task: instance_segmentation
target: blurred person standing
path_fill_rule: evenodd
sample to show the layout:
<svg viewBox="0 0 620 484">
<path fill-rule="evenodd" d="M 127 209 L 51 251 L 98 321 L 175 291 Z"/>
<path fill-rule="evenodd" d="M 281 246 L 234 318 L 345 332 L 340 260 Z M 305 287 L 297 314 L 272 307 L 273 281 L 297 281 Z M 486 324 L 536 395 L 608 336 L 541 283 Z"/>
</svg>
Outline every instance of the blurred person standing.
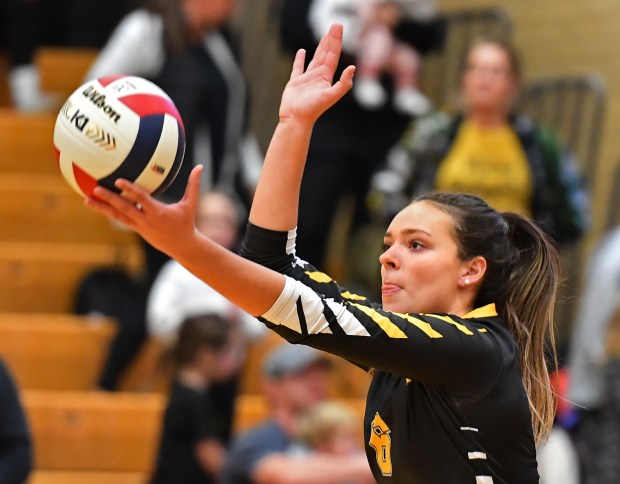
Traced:
<svg viewBox="0 0 620 484">
<path fill-rule="evenodd" d="M 268 353 L 263 365 L 264 393 L 271 408 L 271 414 L 268 420 L 237 436 L 230 447 L 222 477 L 222 484 L 288 484 L 311 483 L 315 484 L 353 481 L 368 483 L 374 482 L 365 454 L 345 455 L 334 455 L 300 452 L 302 444 L 299 423 L 304 414 L 327 399 L 328 373 L 331 363 L 322 353 L 309 347 L 284 343 Z"/>
<path fill-rule="evenodd" d="M 173 349 L 173 355 L 176 366 L 174 380 L 171 387 L 168 404 L 165 412 L 156 466 L 151 484 L 205 484 L 217 482 L 225 455 L 225 437 L 226 431 L 216 414 L 208 405 L 208 394 L 213 383 L 229 377 L 231 369 L 230 323 L 221 317 L 216 315 L 201 315 L 184 320 L 180 329 L 178 340 Z"/>
<path fill-rule="evenodd" d="M 172 98 L 183 120 L 186 132 L 186 149 L 183 163 L 175 180 L 161 196 L 164 201 L 176 201 L 182 196 L 188 175 L 195 163 L 203 164 L 205 169 L 201 186 L 205 190 L 213 187 L 227 191 L 237 196 L 241 202 L 248 205 L 259 175 L 262 157 L 255 139 L 248 131 L 248 97 L 246 81 L 240 67 L 233 34 L 228 24 L 236 5 L 236 0 L 146 0 L 142 7 L 131 12 L 124 17 L 113 32 L 85 77 L 89 79 L 118 74 L 141 76 L 153 81 Z M 147 282 L 152 281 L 167 257 L 147 245 Z"/>
<path fill-rule="evenodd" d="M 393 103 L 396 90 L 393 77 L 384 75 L 381 80 L 386 95 L 386 102 L 375 109 L 363 106 L 353 92 L 346 94 L 343 99 L 320 117 L 314 127 L 308 155 L 308 164 L 302 183 L 300 203 L 299 234 L 297 241 L 297 249 L 300 257 L 311 261 L 319 270 L 326 270 L 328 240 L 338 205 L 341 201 L 351 197 L 354 202 L 352 232 L 366 221 L 367 217 L 365 202 L 371 177 L 384 161 L 388 151 L 398 140 L 411 120 L 411 114 L 401 112 Z M 319 40 L 331 23 L 343 21 L 342 15 L 323 17 L 314 13 L 315 8 L 320 10 L 322 0 L 285 0 L 281 12 L 281 43 L 283 50 L 292 56 L 300 48 L 307 49 L 306 61 L 310 60 Z M 422 56 L 441 49 L 445 38 L 445 21 L 439 14 L 417 19 L 401 17 L 393 29 L 395 37 L 416 49 Z M 348 51 L 344 48 L 336 73 L 337 78 L 348 64 L 356 64 L 355 50 Z M 348 12 L 346 18 L 354 18 L 355 13 Z M 353 31 L 345 27 L 346 36 Z"/>
</svg>

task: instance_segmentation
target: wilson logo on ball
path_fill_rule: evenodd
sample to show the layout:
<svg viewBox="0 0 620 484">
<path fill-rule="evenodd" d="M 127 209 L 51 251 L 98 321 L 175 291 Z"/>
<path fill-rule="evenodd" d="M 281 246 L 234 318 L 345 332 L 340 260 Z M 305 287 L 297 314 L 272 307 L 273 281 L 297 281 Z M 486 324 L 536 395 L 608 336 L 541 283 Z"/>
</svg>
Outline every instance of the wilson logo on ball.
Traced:
<svg viewBox="0 0 620 484">
<path fill-rule="evenodd" d="M 136 76 L 115 76 L 92 80 L 79 87 L 68 99 L 58 114 L 54 132 L 54 142 L 58 155 L 60 171 L 71 187 L 84 196 L 90 196 L 97 184 L 118 192 L 114 185 L 115 179 L 124 178 L 134 182 L 153 194 L 160 193 L 166 189 L 177 175 L 183 159 L 185 147 L 185 131 L 181 117 L 174 103 L 164 91 L 152 82 Z"/>
</svg>

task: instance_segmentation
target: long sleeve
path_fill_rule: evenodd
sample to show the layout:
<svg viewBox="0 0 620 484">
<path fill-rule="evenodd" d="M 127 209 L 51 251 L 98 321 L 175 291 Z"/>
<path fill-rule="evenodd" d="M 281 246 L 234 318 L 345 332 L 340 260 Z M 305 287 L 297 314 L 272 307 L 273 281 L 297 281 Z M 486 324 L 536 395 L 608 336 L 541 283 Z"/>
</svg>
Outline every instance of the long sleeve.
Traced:
<svg viewBox="0 0 620 484">
<path fill-rule="evenodd" d="M 116 28 L 94 63 L 85 76 L 85 80 L 116 74 L 134 75 L 148 77 L 158 71 L 164 59 L 163 50 L 163 24 L 161 18 L 156 15 L 145 10 L 137 10 L 126 16 Z"/>
<path fill-rule="evenodd" d="M 477 397 L 488 391 L 496 381 L 502 362 L 500 345 L 505 344 L 506 338 L 498 318 L 490 309 L 481 317 L 462 318 L 452 315 L 399 314 L 384 310 L 378 305 L 341 287 L 324 273 L 316 271 L 312 266 L 296 257 L 294 250 L 295 231 L 278 232 L 265 229 L 249 224 L 241 255 L 287 276 L 285 287 L 277 301 L 260 319 L 269 327 L 292 343 L 301 343 L 338 355 L 363 367 L 379 369 L 424 383 L 438 386 L 466 397 Z"/>
<path fill-rule="evenodd" d="M 2 402 L 2 410 L 0 414 L 0 483 L 5 484 L 21 484 L 26 481 L 33 467 L 33 454 L 31 438 L 25 413 L 19 398 L 18 390 L 5 364 L 0 359 L 0 402 Z"/>
</svg>

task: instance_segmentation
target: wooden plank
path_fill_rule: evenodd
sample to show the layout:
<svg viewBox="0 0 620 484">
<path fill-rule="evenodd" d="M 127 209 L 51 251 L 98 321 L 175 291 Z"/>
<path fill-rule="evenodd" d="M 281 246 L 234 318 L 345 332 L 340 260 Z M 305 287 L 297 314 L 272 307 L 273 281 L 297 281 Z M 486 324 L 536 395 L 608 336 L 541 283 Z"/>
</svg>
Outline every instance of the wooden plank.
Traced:
<svg viewBox="0 0 620 484">
<path fill-rule="evenodd" d="M 137 238 L 133 232 L 116 224 L 84 207 L 82 197 L 73 190 L 60 175 L 8 173 L 0 177 L 0 240 L 11 240 L 59 242 L 109 243 L 121 245 L 135 244 Z"/>
<path fill-rule="evenodd" d="M 44 91 L 57 93 L 61 99 L 63 101 L 81 85 L 84 83 L 85 75 L 96 58 L 99 50 L 87 48 L 43 46 L 38 49 L 35 57 L 35 61 L 40 71 L 41 86 Z"/>
<path fill-rule="evenodd" d="M 0 160 L 0 173 L 12 172 L 57 174 L 59 171 L 57 159 L 53 143 L 53 133 L 56 116 L 55 114 L 25 114 L 6 108 L 0 110 L 0 152 L 2 156 Z"/>
<path fill-rule="evenodd" d="M 159 394 L 41 391 L 27 390 L 22 393 L 22 399 L 32 431 L 35 454 L 35 468 L 41 470 L 102 471 L 127 472 L 150 472 L 154 464 L 158 445 L 161 422 L 166 401 L 165 396 Z"/>
<path fill-rule="evenodd" d="M 127 267 L 133 271 L 138 271 L 142 264 L 142 252 L 138 246 L 124 247 L 101 244 L 14 242 L 0 242 L 0 311 L 46 312 L 67 313 L 72 311 L 75 292 L 79 284 L 88 272 L 98 267 L 108 267 L 116 265 Z"/>
<path fill-rule="evenodd" d="M 52 314 L 0 313 L 0 354 L 13 373 L 19 387 L 23 389 L 62 390 L 96 390 L 100 372 L 106 356 L 109 343 L 117 329 L 116 325 L 111 319 L 99 317 L 83 317 L 66 314 Z"/>
<path fill-rule="evenodd" d="M 36 470 L 31 475 L 26 484 L 145 484 L 148 480 L 149 475 L 139 472 L 116 472 L 100 471 L 96 472 L 70 471 L 44 471 Z"/>
</svg>

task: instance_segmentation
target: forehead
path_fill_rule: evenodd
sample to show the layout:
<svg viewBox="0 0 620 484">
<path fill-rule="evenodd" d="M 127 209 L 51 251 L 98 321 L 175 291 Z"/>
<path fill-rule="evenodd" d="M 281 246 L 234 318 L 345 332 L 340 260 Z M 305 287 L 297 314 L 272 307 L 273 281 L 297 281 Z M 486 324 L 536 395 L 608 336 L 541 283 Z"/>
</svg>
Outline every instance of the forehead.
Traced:
<svg viewBox="0 0 620 484">
<path fill-rule="evenodd" d="M 468 63 L 490 63 L 501 64 L 507 66 L 510 64 L 510 59 L 508 54 L 502 46 L 494 43 L 482 43 L 473 47 L 470 51 L 467 57 Z"/>
<path fill-rule="evenodd" d="M 388 228 L 389 235 L 396 236 L 403 232 L 420 231 L 426 232 L 433 237 L 447 236 L 452 237 L 454 226 L 452 217 L 432 203 L 427 201 L 419 201 L 409 205 L 396 215 Z"/>
</svg>

